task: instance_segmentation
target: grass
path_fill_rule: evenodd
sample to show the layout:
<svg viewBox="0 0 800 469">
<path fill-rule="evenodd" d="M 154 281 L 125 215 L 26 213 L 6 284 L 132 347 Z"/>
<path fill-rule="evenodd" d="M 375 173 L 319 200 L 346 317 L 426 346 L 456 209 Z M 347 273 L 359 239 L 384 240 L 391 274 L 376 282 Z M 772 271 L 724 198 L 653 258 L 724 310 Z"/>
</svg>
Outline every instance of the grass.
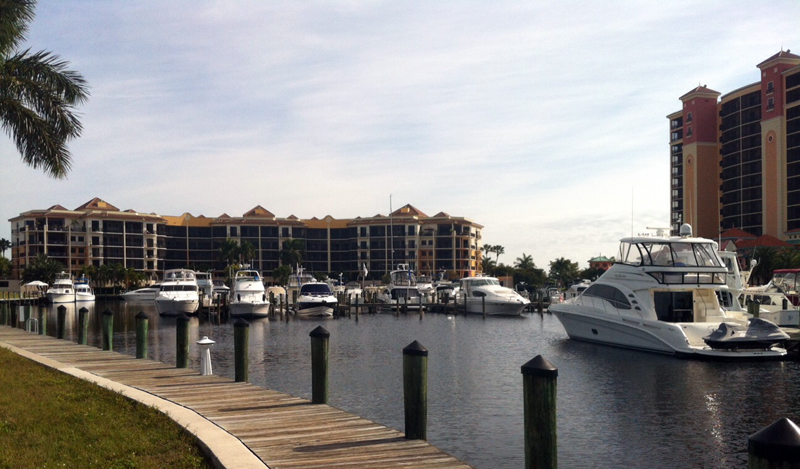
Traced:
<svg viewBox="0 0 800 469">
<path fill-rule="evenodd" d="M 102 468 L 117 469 L 140 468 L 209 468 L 214 467 L 199 448 L 194 438 L 166 416 L 158 411 L 103 388 L 48 368 L 15 354 L 7 349 L 0 348 L 0 468 Z"/>
</svg>

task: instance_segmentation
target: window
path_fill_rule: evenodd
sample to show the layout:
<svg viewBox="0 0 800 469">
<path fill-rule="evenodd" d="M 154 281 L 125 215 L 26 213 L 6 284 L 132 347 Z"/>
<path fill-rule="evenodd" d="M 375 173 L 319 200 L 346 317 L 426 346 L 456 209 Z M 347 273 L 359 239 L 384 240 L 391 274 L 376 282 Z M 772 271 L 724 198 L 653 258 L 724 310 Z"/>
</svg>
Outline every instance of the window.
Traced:
<svg viewBox="0 0 800 469">
<path fill-rule="evenodd" d="M 687 129 L 686 135 L 687 137 L 691 137 L 693 135 L 692 128 L 690 125 Z"/>
<path fill-rule="evenodd" d="M 773 93 L 774 91 L 774 85 L 772 81 L 769 81 L 767 85 L 767 93 Z"/>
<path fill-rule="evenodd" d="M 613 306 L 618 309 L 631 309 L 630 304 L 625 296 L 625 294 L 616 288 L 610 285 L 599 284 L 595 283 L 585 290 L 582 294 L 585 297 L 596 297 L 608 301 Z"/>
<path fill-rule="evenodd" d="M 686 121 L 687 123 L 692 122 L 692 112 L 688 112 Z"/>
<path fill-rule="evenodd" d="M 767 109 L 766 109 L 768 112 L 774 110 L 774 98 L 770 97 L 767 102 Z"/>
</svg>

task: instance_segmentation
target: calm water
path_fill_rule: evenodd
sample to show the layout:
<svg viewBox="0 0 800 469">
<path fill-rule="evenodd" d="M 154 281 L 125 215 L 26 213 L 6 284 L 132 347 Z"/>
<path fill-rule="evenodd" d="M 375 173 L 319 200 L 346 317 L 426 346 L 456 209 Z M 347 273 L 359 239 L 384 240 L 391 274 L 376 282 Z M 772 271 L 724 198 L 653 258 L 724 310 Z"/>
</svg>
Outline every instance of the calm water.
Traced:
<svg viewBox="0 0 800 469">
<path fill-rule="evenodd" d="M 525 314 L 520 318 L 486 318 L 429 314 L 424 317 L 380 314 L 348 318 L 286 321 L 259 319 L 250 322 L 250 379 L 251 383 L 310 399 L 311 391 L 309 332 L 321 324 L 330 332 L 330 404 L 399 430 L 403 431 L 402 349 L 416 339 L 428 349 L 428 442 L 481 469 L 524 467 L 522 381 L 520 366 L 540 354 L 558 367 L 558 437 L 560 466 L 601 468 L 644 467 L 746 468 L 746 437 L 784 416 L 800 423 L 800 363 L 716 363 L 698 362 L 571 341 L 555 317 L 550 315 Z M 114 311 L 114 350 L 135 356 L 135 315 L 142 310 L 150 315 L 149 357 L 175 364 L 175 319 L 160 317 L 149 303 L 99 302 L 90 309 L 90 344 L 99 346 L 103 310 Z M 190 323 L 192 368 L 200 369 L 196 341 L 206 335 L 217 342 L 212 351 L 213 373 L 234 378 L 232 324 L 215 325 L 195 316 Z M 76 341 L 76 313 L 73 306 L 68 310 L 68 337 Z M 48 310 L 48 334 L 55 335 L 55 309 Z"/>
</svg>

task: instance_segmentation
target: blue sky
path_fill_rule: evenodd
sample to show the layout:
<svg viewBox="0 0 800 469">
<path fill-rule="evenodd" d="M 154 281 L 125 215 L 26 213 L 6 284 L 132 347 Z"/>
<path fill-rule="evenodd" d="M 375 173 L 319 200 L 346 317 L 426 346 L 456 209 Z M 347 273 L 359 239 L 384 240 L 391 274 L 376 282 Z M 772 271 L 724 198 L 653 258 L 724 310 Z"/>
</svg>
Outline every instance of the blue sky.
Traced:
<svg viewBox="0 0 800 469">
<path fill-rule="evenodd" d="M 511 264 L 525 252 L 545 270 L 551 260 L 564 256 L 586 267 L 589 257 L 616 255 L 618 238 L 669 222 L 669 125 L 666 115 L 680 109 L 680 96 L 702 83 L 723 93 L 759 80 L 757 64 L 782 49 L 800 48 L 800 1 L 642 2 L 638 1 L 482 2 L 268 2 L 39 0 L 26 47 L 55 51 L 90 82 L 91 98 L 80 110 L 84 134 L 70 145 L 75 164 L 67 180 L 54 180 L 22 164 L 7 135 L 0 139 L 5 168 L 0 174 L 0 215 L 6 220 L 25 211 L 60 204 L 72 209 L 97 196 L 123 209 L 171 215 L 240 215 L 259 204 L 279 216 L 350 218 L 388 213 L 390 197 L 394 208 L 410 203 L 429 215 L 442 211 L 484 224 L 484 242 L 506 247 L 499 261 Z M 9 223 L 1 223 L 0 237 L 11 239 Z"/>
</svg>

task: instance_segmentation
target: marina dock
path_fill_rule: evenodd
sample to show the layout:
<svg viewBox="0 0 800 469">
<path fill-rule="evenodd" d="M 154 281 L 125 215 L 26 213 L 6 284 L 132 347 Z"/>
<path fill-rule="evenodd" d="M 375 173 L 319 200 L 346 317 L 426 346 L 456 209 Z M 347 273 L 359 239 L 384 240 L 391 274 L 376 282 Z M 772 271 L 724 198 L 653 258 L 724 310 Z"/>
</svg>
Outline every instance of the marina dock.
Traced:
<svg viewBox="0 0 800 469">
<path fill-rule="evenodd" d="M 161 410 L 196 436 L 218 468 L 321 468 L 325 467 L 358 468 L 467 468 L 471 466 L 421 440 L 406 439 L 403 433 L 335 408 L 250 384 L 212 375 L 203 376 L 197 371 L 146 359 L 137 359 L 130 356 L 44 335 L 31 334 L 13 327 L 0 326 L 0 345 L 47 366 L 108 388 Z"/>
</svg>

